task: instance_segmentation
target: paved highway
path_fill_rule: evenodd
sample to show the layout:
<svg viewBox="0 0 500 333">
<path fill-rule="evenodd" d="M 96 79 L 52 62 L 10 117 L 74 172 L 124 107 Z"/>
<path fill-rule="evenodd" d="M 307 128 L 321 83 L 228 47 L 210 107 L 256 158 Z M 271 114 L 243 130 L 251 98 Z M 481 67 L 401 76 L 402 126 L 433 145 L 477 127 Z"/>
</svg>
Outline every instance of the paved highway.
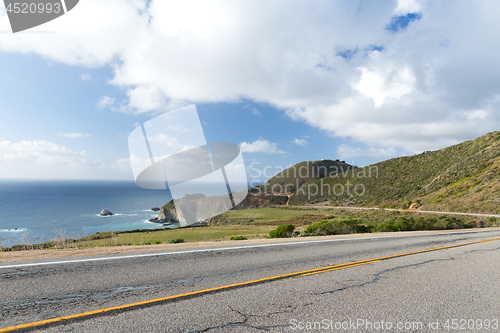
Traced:
<svg viewBox="0 0 500 333">
<path fill-rule="evenodd" d="M 56 261 L 0 263 L 0 332 L 24 327 L 44 332 L 311 332 L 324 330 L 334 332 L 470 332 L 500 332 L 500 229 L 469 232 L 401 235 L 395 234 L 388 237 L 323 238 L 275 244 L 248 245 L 244 242 L 222 248 L 213 248 L 156 253 L 93 258 L 63 258 Z"/>
</svg>

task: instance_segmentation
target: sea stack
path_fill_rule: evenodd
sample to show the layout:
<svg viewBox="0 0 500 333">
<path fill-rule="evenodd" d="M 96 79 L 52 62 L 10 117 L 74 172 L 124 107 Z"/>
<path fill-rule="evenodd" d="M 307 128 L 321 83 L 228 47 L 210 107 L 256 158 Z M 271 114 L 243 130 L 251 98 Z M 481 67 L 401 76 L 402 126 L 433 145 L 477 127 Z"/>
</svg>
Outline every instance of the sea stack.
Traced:
<svg viewBox="0 0 500 333">
<path fill-rule="evenodd" d="M 104 209 L 100 212 L 101 217 L 102 216 L 107 216 L 114 215 L 113 213 L 108 210 Z"/>
<path fill-rule="evenodd" d="M 151 208 L 151 211 L 160 211 L 160 208 L 158 207 L 155 207 Z"/>
</svg>

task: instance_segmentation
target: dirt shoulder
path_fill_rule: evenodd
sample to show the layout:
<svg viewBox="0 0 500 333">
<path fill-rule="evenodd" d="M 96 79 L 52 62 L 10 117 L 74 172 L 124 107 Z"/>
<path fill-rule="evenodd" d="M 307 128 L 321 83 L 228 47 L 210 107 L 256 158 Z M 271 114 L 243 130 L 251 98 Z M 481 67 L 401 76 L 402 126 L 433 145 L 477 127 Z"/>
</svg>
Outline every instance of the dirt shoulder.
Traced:
<svg viewBox="0 0 500 333">
<path fill-rule="evenodd" d="M 170 251 L 215 247 L 236 246 L 234 245 L 245 246 L 259 244 L 264 244 L 288 242 L 297 242 L 315 240 L 361 238 L 368 238 L 390 236 L 412 235 L 440 233 L 449 233 L 492 230 L 500 230 L 499 226 L 492 228 L 446 230 L 426 231 L 394 232 L 340 235 L 274 239 L 257 239 L 238 241 L 203 242 L 175 244 L 143 245 L 131 246 L 105 247 L 64 249 L 44 250 L 32 250 L 5 252 L 0 252 L 0 262 L 7 262 L 37 260 L 43 259 L 66 258 L 89 256 L 98 256 L 114 254 L 123 254 L 135 252 L 147 252 Z"/>
</svg>

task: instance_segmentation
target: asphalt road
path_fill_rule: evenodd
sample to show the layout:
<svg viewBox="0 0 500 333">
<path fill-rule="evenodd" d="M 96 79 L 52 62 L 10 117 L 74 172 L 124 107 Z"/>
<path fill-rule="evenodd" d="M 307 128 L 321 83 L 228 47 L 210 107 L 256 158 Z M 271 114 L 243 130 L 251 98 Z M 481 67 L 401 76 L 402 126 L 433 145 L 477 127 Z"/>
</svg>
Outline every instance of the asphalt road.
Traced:
<svg viewBox="0 0 500 333">
<path fill-rule="evenodd" d="M 0 263 L 0 329 L 25 324 L 126 305 L 125 309 L 83 316 L 71 321 L 63 320 L 49 326 L 34 326 L 35 330 L 45 332 L 311 332 L 319 331 L 350 332 L 500 332 L 500 239 L 500 230 L 472 232 L 348 239 L 246 247 L 217 249 L 146 256 L 128 255 L 119 259 L 71 262 L 76 258 L 43 263 Z M 140 305 L 135 303 L 169 297 L 175 297 Z"/>
</svg>

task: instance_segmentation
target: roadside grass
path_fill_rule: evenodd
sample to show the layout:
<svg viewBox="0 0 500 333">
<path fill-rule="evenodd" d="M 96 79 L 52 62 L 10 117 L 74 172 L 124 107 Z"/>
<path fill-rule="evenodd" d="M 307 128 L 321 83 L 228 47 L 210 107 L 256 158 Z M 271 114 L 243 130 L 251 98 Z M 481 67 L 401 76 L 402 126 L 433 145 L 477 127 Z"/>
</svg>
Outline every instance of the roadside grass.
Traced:
<svg viewBox="0 0 500 333">
<path fill-rule="evenodd" d="M 460 215 L 447 216 L 443 214 L 432 214 L 413 211 L 362 210 L 341 209 L 308 206 L 300 207 L 274 207 L 238 210 L 226 212 L 219 221 L 221 225 L 196 226 L 173 229 L 164 229 L 103 232 L 77 239 L 65 238 L 61 231 L 57 238 L 45 243 L 26 245 L 21 244 L 10 247 L 0 247 L 1 251 L 13 251 L 39 249 L 79 248 L 180 243 L 181 238 L 184 242 L 199 242 L 267 238 L 271 231 L 280 227 L 289 229 L 285 236 L 304 236 L 355 233 L 414 230 L 426 230 L 455 229 L 499 226 L 499 220 L 495 218 L 479 217 Z"/>
<path fill-rule="evenodd" d="M 243 236 L 249 239 L 254 238 L 265 238 L 273 226 L 251 225 L 221 225 L 217 226 L 189 227 L 174 229 L 165 229 L 139 232 L 135 233 L 115 233 L 113 237 L 109 238 L 88 240 L 78 240 L 69 247 L 88 247 L 111 246 L 134 245 L 148 245 L 145 243 L 156 244 L 169 243 L 173 240 L 178 239 L 184 239 L 184 242 L 201 242 L 230 240 L 231 237 L 238 236 Z"/>
</svg>

